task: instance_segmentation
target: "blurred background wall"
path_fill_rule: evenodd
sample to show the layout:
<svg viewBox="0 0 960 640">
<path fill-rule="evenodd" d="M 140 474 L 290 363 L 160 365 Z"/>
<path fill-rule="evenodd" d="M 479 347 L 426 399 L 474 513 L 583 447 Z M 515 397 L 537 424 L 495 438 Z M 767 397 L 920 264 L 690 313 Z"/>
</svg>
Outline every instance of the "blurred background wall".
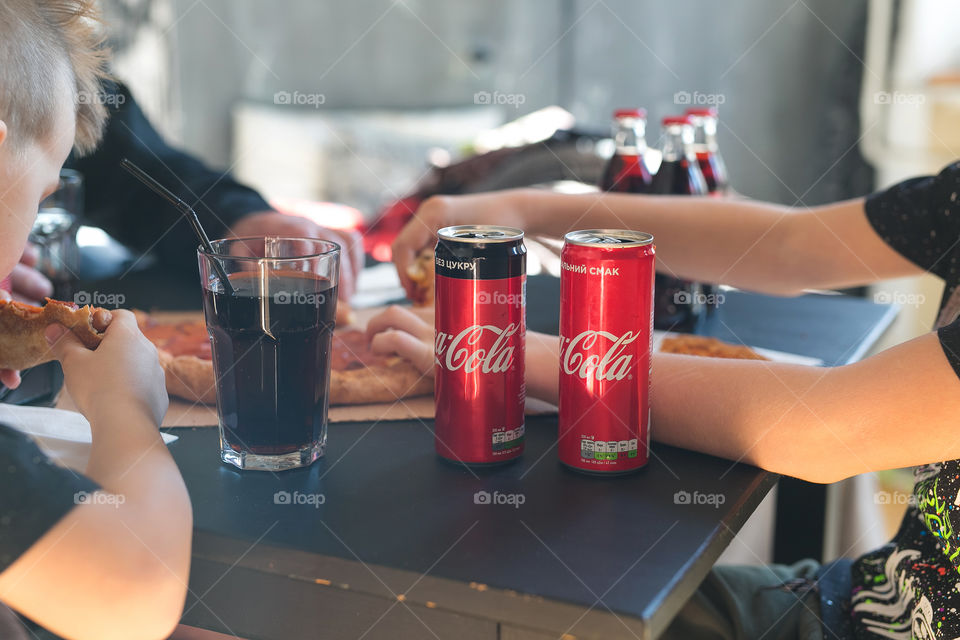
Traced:
<svg viewBox="0 0 960 640">
<path fill-rule="evenodd" d="M 498 116 L 505 120 L 554 103 L 572 111 L 580 125 L 606 131 L 613 108 L 643 104 L 650 111 L 650 144 L 657 142 L 659 117 L 684 109 L 683 99 L 718 102 L 723 123 L 719 135 L 735 188 L 745 195 L 791 204 L 817 203 L 863 193 L 872 186 L 872 177 L 857 148 L 860 127 L 857 112 L 867 11 L 867 0 L 793 0 L 704 2 L 697 0 L 664 2 L 628 0 L 360 0 L 349 2 L 306 0 L 153 0 L 111 0 L 110 4 L 128 9 L 112 12 L 125 34 L 119 71 L 167 133 L 210 162 L 226 166 L 236 161 L 234 115 L 241 104 L 273 106 L 279 92 L 323 95 L 323 103 L 310 111 L 328 116 L 344 111 L 382 110 L 409 112 L 424 109 L 470 110 L 483 92 L 513 104 L 501 104 Z"/>
</svg>

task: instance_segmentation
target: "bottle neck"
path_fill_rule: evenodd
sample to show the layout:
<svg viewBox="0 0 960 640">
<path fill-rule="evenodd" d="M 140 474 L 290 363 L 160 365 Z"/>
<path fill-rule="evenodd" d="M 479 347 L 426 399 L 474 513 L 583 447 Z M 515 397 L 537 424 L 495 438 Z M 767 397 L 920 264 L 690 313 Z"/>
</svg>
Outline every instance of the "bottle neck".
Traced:
<svg viewBox="0 0 960 640">
<path fill-rule="evenodd" d="M 645 129 L 646 122 L 643 118 L 627 117 L 616 118 L 614 125 L 614 136 L 617 155 L 641 156 L 646 152 Z"/>
<path fill-rule="evenodd" d="M 694 127 L 694 144 L 697 148 L 713 153 L 717 152 L 718 147 L 716 139 L 717 121 L 714 117 L 697 117 Z"/>
<path fill-rule="evenodd" d="M 693 129 L 691 125 L 672 124 L 666 126 L 663 137 L 662 146 L 662 158 L 664 162 L 673 161 L 677 161 L 688 158 L 692 155 L 693 136 Z"/>
</svg>

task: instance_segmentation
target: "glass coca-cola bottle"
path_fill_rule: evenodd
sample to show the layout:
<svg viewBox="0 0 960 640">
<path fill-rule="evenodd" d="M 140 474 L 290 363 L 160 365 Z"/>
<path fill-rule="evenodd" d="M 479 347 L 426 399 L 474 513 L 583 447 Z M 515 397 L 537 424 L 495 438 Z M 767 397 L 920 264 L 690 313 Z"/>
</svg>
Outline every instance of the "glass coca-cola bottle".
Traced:
<svg viewBox="0 0 960 640">
<path fill-rule="evenodd" d="M 651 183 L 651 193 L 665 195 L 692 195 L 701 196 L 707 194 L 707 186 L 698 165 L 693 146 L 693 124 L 688 116 L 669 116 L 662 119 L 661 164 Z M 669 276 L 669 263 L 661 262 L 666 273 L 657 273 L 655 281 L 654 314 L 654 326 L 659 329 L 692 332 L 705 316 L 708 299 L 701 284 Z"/>
<path fill-rule="evenodd" d="M 614 112 L 613 130 L 616 147 L 615 152 L 606 165 L 600 184 L 601 190 L 606 191 L 632 193 L 648 193 L 651 185 L 651 177 L 644 161 L 644 155 L 647 150 L 645 138 L 646 114 L 645 109 L 621 109 Z"/>
<path fill-rule="evenodd" d="M 687 110 L 687 114 L 691 119 L 694 130 L 694 140 L 693 145 L 699 167 L 703 175 L 710 195 L 719 196 L 725 195 L 729 185 L 727 171 L 718 147 L 716 136 L 718 121 L 718 114 L 715 106 L 705 108 L 692 108 Z"/>
</svg>

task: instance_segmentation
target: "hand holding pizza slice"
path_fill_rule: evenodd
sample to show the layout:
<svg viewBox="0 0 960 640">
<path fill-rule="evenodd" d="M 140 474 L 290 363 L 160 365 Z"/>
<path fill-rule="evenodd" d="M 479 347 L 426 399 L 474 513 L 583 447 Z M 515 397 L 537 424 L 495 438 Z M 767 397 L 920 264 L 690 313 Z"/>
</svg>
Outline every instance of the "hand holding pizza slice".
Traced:
<svg viewBox="0 0 960 640">
<path fill-rule="evenodd" d="M 58 324 L 68 329 L 88 349 L 96 349 L 102 340 L 104 332 L 112 319 L 111 312 L 105 309 L 87 306 L 81 307 L 71 303 L 48 299 L 46 306 L 38 307 L 9 300 L 0 300 L 0 370 L 16 371 L 35 366 L 55 359 L 45 336 L 46 328 L 52 324 Z"/>
<path fill-rule="evenodd" d="M 433 306 L 434 302 L 435 260 L 435 250 L 429 247 L 420 251 L 408 267 L 406 272 L 412 284 L 410 298 L 415 307 Z"/>
</svg>

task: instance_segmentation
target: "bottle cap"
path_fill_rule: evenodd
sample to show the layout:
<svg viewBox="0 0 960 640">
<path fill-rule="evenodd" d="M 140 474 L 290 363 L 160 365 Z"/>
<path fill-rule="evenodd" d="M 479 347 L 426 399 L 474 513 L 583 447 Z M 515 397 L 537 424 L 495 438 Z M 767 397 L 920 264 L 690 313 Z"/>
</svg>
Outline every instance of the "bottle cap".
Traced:
<svg viewBox="0 0 960 640">
<path fill-rule="evenodd" d="M 618 109 L 614 111 L 614 118 L 624 118 L 629 117 L 646 119 L 647 113 L 645 109 L 641 108 L 637 108 L 633 109 Z"/>
</svg>

